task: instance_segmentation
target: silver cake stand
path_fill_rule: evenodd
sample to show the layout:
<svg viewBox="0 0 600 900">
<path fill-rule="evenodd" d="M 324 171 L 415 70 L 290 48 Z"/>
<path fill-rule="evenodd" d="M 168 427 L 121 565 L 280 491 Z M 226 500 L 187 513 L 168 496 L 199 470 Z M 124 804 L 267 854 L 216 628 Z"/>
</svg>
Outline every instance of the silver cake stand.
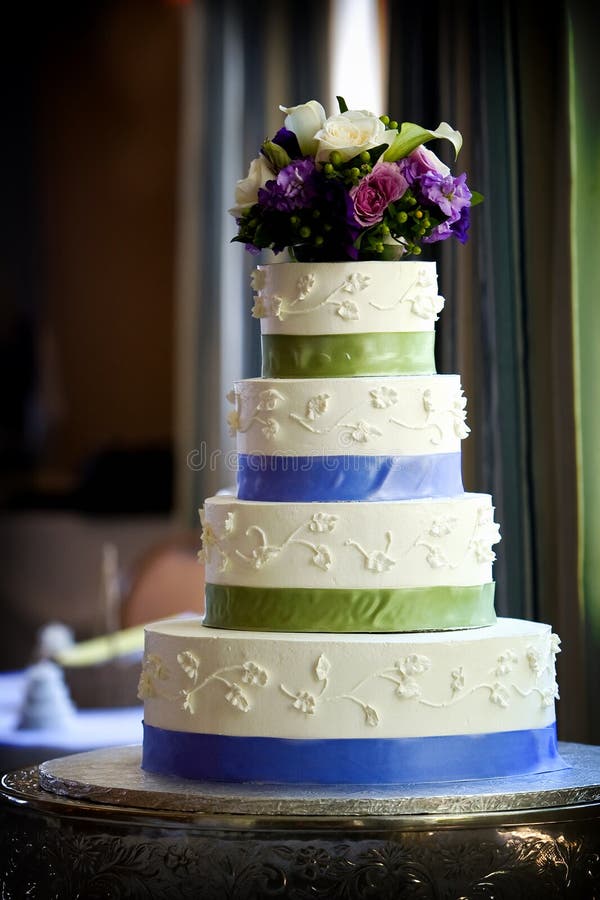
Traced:
<svg viewBox="0 0 600 900">
<path fill-rule="evenodd" d="M 0 896 L 5 900 L 32 898 L 193 898 L 197 900 L 256 900 L 287 897 L 393 900 L 499 900 L 503 898 L 600 900 L 600 747 L 562 743 L 559 750 L 570 768 L 545 775 L 452 784 L 363 789 L 335 788 L 303 789 L 199 783 L 150 775 L 140 770 L 140 746 L 128 746 L 73 755 L 3 776 L 0 792 Z"/>
</svg>

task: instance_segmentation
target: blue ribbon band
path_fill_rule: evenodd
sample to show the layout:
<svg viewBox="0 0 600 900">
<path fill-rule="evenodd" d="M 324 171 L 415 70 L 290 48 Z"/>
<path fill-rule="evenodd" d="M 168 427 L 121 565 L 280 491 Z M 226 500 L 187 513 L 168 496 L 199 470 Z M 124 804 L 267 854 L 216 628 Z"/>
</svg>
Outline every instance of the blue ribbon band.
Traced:
<svg viewBox="0 0 600 900">
<path fill-rule="evenodd" d="M 286 502 L 341 501 L 379 501 L 413 499 L 429 497 L 452 497 L 463 493 L 460 452 L 409 456 L 393 455 L 372 456 L 352 455 L 300 456 L 283 455 L 239 454 L 237 476 L 238 498 L 244 500 Z"/>
<path fill-rule="evenodd" d="M 328 784 L 376 785 L 459 781 L 534 774 L 569 768 L 558 753 L 555 723 L 541 729 L 481 734 L 406 738 L 330 739 L 285 739 L 266 737 L 247 737 L 170 731 L 144 724 L 144 734 L 142 767 L 145 771 L 203 781 L 276 783 L 281 784 Z"/>
</svg>

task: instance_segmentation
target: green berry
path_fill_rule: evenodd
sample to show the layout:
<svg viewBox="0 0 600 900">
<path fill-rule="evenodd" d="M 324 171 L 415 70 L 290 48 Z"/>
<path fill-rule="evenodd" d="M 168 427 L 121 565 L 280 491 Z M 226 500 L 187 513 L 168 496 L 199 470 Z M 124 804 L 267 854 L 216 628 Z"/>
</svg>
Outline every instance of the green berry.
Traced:
<svg viewBox="0 0 600 900">
<path fill-rule="evenodd" d="M 326 175 L 330 175 L 334 173 L 334 168 L 330 161 L 324 165 L 323 170 Z"/>
<path fill-rule="evenodd" d="M 335 150 L 330 153 L 330 163 L 335 167 L 340 165 L 342 161 L 342 157 L 340 151 Z"/>
<path fill-rule="evenodd" d="M 309 238 L 311 234 L 311 230 L 308 226 L 304 226 L 300 228 L 299 233 L 300 237 L 304 239 Z"/>
<path fill-rule="evenodd" d="M 366 151 L 362 151 L 359 157 L 362 163 L 369 163 L 370 161 L 370 154 Z"/>
<path fill-rule="evenodd" d="M 388 125 L 390 121 L 390 119 L 388 115 L 384 115 L 380 116 L 380 119 L 384 125 Z"/>
<path fill-rule="evenodd" d="M 314 239 L 314 245 L 318 247 L 322 245 L 324 243 L 324 239 L 322 235 L 317 235 Z"/>
<path fill-rule="evenodd" d="M 394 130 L 398 128 L 398 124 L 397 121 L 393 120 L 389 121 L 389 129 Z"/>
<path fill-rule="evenodd" d="M 298 216 L 294 215 L 290 217 L 290 224 L 294 227 L 298 226 L 300 223 L 300 219 Z"/>
</svg>

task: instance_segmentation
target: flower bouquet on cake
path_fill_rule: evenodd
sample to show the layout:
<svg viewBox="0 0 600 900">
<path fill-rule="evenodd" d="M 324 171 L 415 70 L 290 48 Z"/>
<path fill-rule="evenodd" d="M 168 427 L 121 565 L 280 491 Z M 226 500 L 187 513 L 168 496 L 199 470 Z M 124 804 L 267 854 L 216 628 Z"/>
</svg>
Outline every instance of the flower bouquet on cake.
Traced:
<svg viewBox="0 0 600 900">
<path fill-rule="evenodd" d="M 340 112 L 327 118 L 323 105 L 314 100 L 292 108 L 279 107 L 286 114 L 283 126 L 272 139 L 264 141 L 259 156 L 251 162 L 247 177 L 237 183 L 234 207 L 229 211 L 237 219 L 238 233 L 232 240 L 244 243 L 249 251 L 256 253 L 267 248 L 277 254 L 287 249 L 291 258 L 300 261 L 389 260 L 421 255 L 422 246 L 455 237 L 462 243 L 467 240 L 471 208 L 484 198 L 467 186 L 465 173 L 456 175 L 424 144 L 437 138 L 450 141 L 457 157 L 462 143 L 461 134 L 443 122 L 433 131 L 412 123 L 399 124 L 387 115 L 378 116 L 365 110 L 349 110 L 343 98 L 338 97 Z"/>
</svg>

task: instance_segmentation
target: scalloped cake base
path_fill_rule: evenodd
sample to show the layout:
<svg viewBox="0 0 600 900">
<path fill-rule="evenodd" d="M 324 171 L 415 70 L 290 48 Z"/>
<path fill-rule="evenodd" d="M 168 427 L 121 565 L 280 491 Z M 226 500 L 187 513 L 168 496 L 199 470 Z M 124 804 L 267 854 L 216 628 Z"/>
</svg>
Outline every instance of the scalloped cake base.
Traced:
<svg viewBox="0 0 600 900">
<path fill-rule="evenodd" d="M 454 783 L 398 786 L 348 787 L 249 785 L 198 782 L 150 774 L 140 769 L 141 747 L 136 745 L 91 751 L 41 763 L 39 769 L 40 786 L 53 794 L 97 803 L 165 811 L 262 816 L 280 815 L 301 816 L 357 816 L 452 815 L 563 807 L 600 802 L 600 746 L 559 742 L 559 751 L 571 768 L 545 774 Z"/>
</svg>

